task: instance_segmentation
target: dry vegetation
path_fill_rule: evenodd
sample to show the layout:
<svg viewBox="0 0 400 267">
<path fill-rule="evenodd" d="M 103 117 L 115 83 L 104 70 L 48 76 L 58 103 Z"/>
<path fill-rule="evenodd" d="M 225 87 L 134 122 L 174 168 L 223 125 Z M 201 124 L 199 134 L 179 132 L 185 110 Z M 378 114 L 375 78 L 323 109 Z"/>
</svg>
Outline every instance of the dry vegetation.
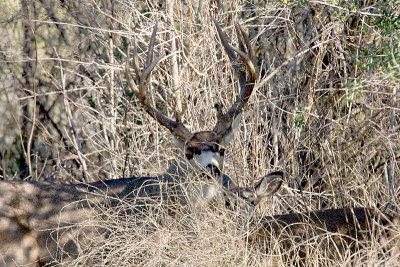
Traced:
<svg viewBox="0 0 400 267">
<path fill-rule="evenodd" d="M 152 74 L 151 95 L 158 108 L 170 114 L 177 105 L 191 131 L 208 130 L 216 123 L 215 103 L 230 106 L 239 88 L 231 82 L 236 80 L 226 57 L 222 52 L 210 17 L 215 16 L 229 36 L 233 36 L 233 23 L 239 21 L 247 31 L 256 50 L 258 73 L 257 89 L 242 120 L 241 129 L 227 153 L 225 172 L 242 186 L 274 169 L 283 169 L 287 174 L 286 186 L 275 198 L 262 204 L 253 217 L 336 207 L 367 206 L 395 215 L 399 213 L 400 179 L 400 72 L 399 68 L 400 6 L 397 1 L 302 1 L 158 1 L 106 0 L 102 1 L 6 0 L 0 2 L 0 179 L 48 180 L 65 183 L 138 176 L 153 176 L 166 171 L 169 162 L 177 153 L 172 136 L 145 113 L 129 89 L 124 74 L 127 46 L 135 37 L 139 47 L 139 57 L 143 61 L 150 32 L 155 21 L 159 22 L 156 53 L 166 55 Z M 172 217 L 160 210 L 144 218 L 136 218 L 104 208 L 101 215 L 92 219 L 94 224 L 110 232 L 106 243 L 94 240 L 73 263 L 77 265 L 148 266 L 243 266 L 267 265 L 285 253 L 276 241 L 259 247 L 250 244 L 246 238 L 251 229 L 235 224 L 235 217 L 218 207 L 188 212 Z M 324 247 L 323 237 L 306 246 L 310 252 L 307 266 L 348 266 L 350 259 L 356 266 L 399 266 L 399 258 L 383 250 L 380 240 L 373 240 L 355 255 L 351 250 L 332 257 L 332 249 Z"/>
</svg>

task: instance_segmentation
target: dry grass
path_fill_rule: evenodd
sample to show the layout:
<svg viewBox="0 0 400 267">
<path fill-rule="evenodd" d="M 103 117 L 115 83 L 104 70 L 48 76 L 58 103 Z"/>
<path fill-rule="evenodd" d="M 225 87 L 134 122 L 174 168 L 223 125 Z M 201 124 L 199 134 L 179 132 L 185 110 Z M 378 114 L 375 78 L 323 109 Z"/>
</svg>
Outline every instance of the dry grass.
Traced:
<svg viewBox="0 0 400 267">
<path fill-rule="evenodd" d="M 76 261 L 66 264 L 70 266 L 101 266 L 105 265 L 118 266 L 211 266 L 236 265 L 252 265 L 258 257 L 254 258 L 250 256 L 251 250 L 242 240 L 243 236 L 238 234 L 239 230 L 235 221 L 224 212 L 224 214 L 207 209 L 190 212 L 180 213 L 175 216 L 170 216 L 158 207 L 149 216 L 140 218 L 129 216 L 124 217 L 114 214 L 95 223 L 110 232 L 106 242 L 101 236 L 98 240 L 94 240 Z"/>
<path fill-rule="evenodd" d="M 143 216 L 126 214 L 132 207 L 132 203 L 123 201 L 117 210 L 106 208 L 98 210 L 97 215 L 85 222 L 86 227 L 95 226 L 98 234 L 90 237 L 80 254 L 75 260 L 62 263 L 62 266 L 212 266 L 364 266 L 398 266 L 400 258 L 399 243 L 400 230 L 399 225 L 395 226 L 393 234 L 389 237 L 384 233 L 385 227 L 376 222 L 372 228 L 373 233 L 371 240 L 353 239 L 340 233 L 325 232 L 321 226 L 311 226 L 300 222 L 297 227 L 304 227 L 304 232 L 300 235 L 291 228 L 286 228 L 279 232 L 271 232 L 270 236 L 261 240 L 252 238 L 254 233 L 260 230 L 261 221 L 260 212 L 255 213 L 244 221 L 238 222 L 235 212 L 230 211 L 221 205 L 191 208 L 187 207 L 171 216 L 169 212 L 157 204 L 149 205 L 150 212 Z"/>
<path fill-rule="evenodd" d="M 337 6 L 319 1 L 289 1 L 285 4 L 261 1 L 248 2 L 232 1 L 173 3 L 172 16 L 164 2 L 157 3 L 124 0 L 109 2 L 88 1 L 64 1 L 68 7 L 35 0 L 26 7 L 1 4 L 3 16 L 0 47 L 4 64 L 0 69 L 1 84 L 0 153 L 2 179 L 52 179 L 63 182 L 92 181 L 119 177 L 154 176 L 164 172 L 170 160 L 178 153 L 170 134 L 147 116 L 129 90 L 123 73 L 127 44 L 135 37 L 139 45 L 139 55 L 142 65 L 152 25 L 159 21 L 156 52 L 167 56 L 153 72 L 149 94 L 158 107 L 172 116 L 175 104 L 182 101 L 183 117 L 191 131 L 210 130 L 216 122 L 215 104 L 222 102 L 226 108 L 233 102 L 238 91 L 235 77 L 227 60 L 220 48 L 210 16 L 216 17 L 234 44 L 233 23 L 239 21 L 247 30 L 257 54 L 258 79 L 257 88 L 241 123 L 241 128 L 227 154 L 225 172 L 241 185 L 249 185 L 253 180 L 275 169 L 284 169 L 288 175 L 284 188 L 277 197 L 263 203 L 255 212 L 255 218 L 267 215 L 334 207 L 365 206 L 399 215 L 400 104 L 399 91 L 398 21 L 390 20 L 399 16 L 400 11 L 394 2 L 366 1 L 353 7 L 353 1 L 344 1 Z M 267 265 L 266 250 L 246 243 L 246 234 L 238 230 L 235 218 L 218 208 L 171 217 L 161 211 L 143 219 L 124 217 L 105 209 L 101 220 L 93 222 L 110 232 L 106 242 L 101 238 L 93 242 L 76 261 L 76 265 L 169 266 Z M 311 250 L 307 266 L 347 266 L 350 259 L 358 266 L 398 266 L 398 257 L 384 257 L 379 240 L 373 240 L 362 252 L 342 254 L 329 259 L 319 241 L 306 246 Z M 267 257 L 286 253 L 271 239 Z M 177 55 L 178 79 L 174 80 L 171 54 Z M 84 156 L 80 159 L 74 141 L 80 139 Z M 73 119 L 80 136 L 74 134 L 69 119 Z M 67 117 L 65 99 L 72 110 L 72 118 Z M 34 33 L 22 31 L 24 26 L 35 29 Z M 67 24 L 56 24 L 50 14 Z M 33 76 L 35 59 L 39 67 Z M 278 70 L 271 79 L 267 78 L 274 70 Z M 33 101 L 33 94 L 37 94 L 36 106 Z M 171 48 L 173 38 L 177 47 Z"/>
</svg>

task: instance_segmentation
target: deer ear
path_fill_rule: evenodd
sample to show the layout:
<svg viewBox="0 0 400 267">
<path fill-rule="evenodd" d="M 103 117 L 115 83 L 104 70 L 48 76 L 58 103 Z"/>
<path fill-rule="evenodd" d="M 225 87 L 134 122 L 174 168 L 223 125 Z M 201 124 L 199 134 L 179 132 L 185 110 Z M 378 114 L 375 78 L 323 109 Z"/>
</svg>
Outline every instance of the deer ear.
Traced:
<svg viewBox="0 0 400 267">
<path fill-rule="evenodd" d="M 255 192 L 258 200 L 258 202 L 263 198 L 267 196 L 271 196 L 275 194 L 278 191 L 282 184 L 284 175 L 283 172 L 277 171 L 279 172 L 273 172 L 265 176 L 256 182 L 255 181 L 254 188 Z"/>
<path fill-rule="evenodd" d="M 239 127 L 240 122 L 242 117 L 242 113 L 239 113 L 234 119 L 230 128 L 226 133 L 221 139 L 221 145 L 225 147 L 229 145 L 229 143 L 233 140 L 234 134 L 237 130 Z"/>
</svg>

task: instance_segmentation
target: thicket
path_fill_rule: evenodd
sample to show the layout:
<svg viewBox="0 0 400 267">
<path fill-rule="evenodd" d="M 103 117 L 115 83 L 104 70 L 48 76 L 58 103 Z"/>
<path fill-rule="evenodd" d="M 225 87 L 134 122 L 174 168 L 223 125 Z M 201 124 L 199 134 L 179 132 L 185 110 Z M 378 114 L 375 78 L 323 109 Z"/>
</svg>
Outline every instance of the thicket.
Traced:
<svg viewBox="0 0 400 267">
<path fill-rule="evenodd" d="M 62 182 L 86 182 L 123 177 L 158 175 L 167 169 L 168 162 L 178 154 L 172 136 L 145 113 L 127 85 L 124 70 L 128 45 L 136 39 L 142 66 L 152 26 L 159 21 L 156 52 L 167 57 L 153 71 L 149 93 L 159 109 L 171 115 L 177 107 L 191 131 L 210 130 L 216 121 L 215 103 L 229 107 L 238 92 L 237 79 L 219 44 L 211 16 L 219 21 L 231 42 L 235 44 L 233 23 L 238 22 L 247 30 L 256 53 L 258 74 L 256 90 L 250 101 L 233 144 L 228 148 L 225 172 L 240 184 L 250 184 L 252 180 L 274 170 L 284 170 L 287 174 L 286 187 L 272 205 L 264 205 L 264 212 L 281 213 L 330 207 L 367 206 L 398 214 L 400 189 L 400 99 L 399 95 L 400 73 L 400 6 L 397 0 L 357 1 L 139 1 L 128 0 L 111 1 L 4 0 L 0 4 L 0 178 Z"/>
</svg>

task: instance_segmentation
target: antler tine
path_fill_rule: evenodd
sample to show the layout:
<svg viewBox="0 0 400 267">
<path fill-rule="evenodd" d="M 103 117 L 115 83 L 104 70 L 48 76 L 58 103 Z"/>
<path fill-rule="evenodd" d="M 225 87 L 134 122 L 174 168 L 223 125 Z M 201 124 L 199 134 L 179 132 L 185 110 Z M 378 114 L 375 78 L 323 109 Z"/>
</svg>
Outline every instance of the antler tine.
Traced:
<svg viewBox="0 0 400 267">
<path fill-rule="evenodd" d="M 239 82 L 241 90 L 235 101 L 228 111 L 224 114 L 219 114 L 217 123 L 214 130 L 219 136 L 224 136 L 228 130 L 232 127 L 233 119 L 241 113 L 243 108 L 249 99 L 253 91 L 256 78 L 256 72 L 253 63 L 255 57 L 254 52 L 244 31 L 237 23 L 235 26 L 240 50 L 230 45 L 229 44 L 217 21 L 213 18 L 219 36 L 222 44 L 233 66 L 239 77 Z M 235 55 L 235 53 L 239 55 L 241 61 L 245 64 L 248 74 L 246 80 L 246 71 L 240 69 L 240 66 Z"/>
<path fill-rule="evenodd" d="M 153 58 L 153 54 L 155 42 L 156 35 L 158 23 L 157 21 L 153 27 L 153 29 L 150 40 L 149 45 L 148 51 L 146 59 L 146 66 L 149 66 Z"/>
<path fill-rule="evenodd" d="M 255 61 L 255 54 L 253 48 L 250 43 L 246 34 L 246 33 L 240 24 L 236 23 L 235 26 L 236 31 L 238 36 L 240 35 L 241 36 L 240 41 L 241 47 L 239 48 L 243 51 L 245 51 L 244 48 L 241 38 L 243 38 L 243 40 L 246 46 L 246 48 L 248 52 L 249 59 L 253 62 Z"/>
<path fill-rule="evenodd" d="M 219 24 L 215 19 L 213 16 L 212 19 L 214 23 L 216 26 L 218 34 L 222 44 L 224 47 L 227 54 L 229 58 L 232 62 L 233 64 L 236 59 L 236 57 L 232 49 L 232 48 L 228 42 L 226 37 L 223 32 Z"/>
<path fill-rule="evenodd" d="M 127 60 L 125 70 L 128 82 L 131 89 L 138 97 L 142 105 L 146 112 L 150 115 L 158 122 L 162 125 L 170 130 L 173 135 L 180 139 L 184 141 L 188 140 L 192 135 L 188 129 L 184 126 L 181 120 L 180 116 L 176 111 L 176 121 L 174 121 L 169 118 L 162 112 L 153 107 L 148 103 L 147 98 L 147 83 L 150 76 L 151 72 L 157 64 L 163 57 L 162 54 L 153 61 L 153 53 L 154 47 L 157 28 L 157 22 L 153 28 L 153 29 L 149 44 L 148 53 L 146 59 L 146 66 L 141 72 L 138 66 L 138 59 L 135 45 L 133 59 L 135 72 L 139 83 L 139 89 L 134 82 L 130 74 L 129 59 L 129 48 L 128 46 Z"/>
</svg>

